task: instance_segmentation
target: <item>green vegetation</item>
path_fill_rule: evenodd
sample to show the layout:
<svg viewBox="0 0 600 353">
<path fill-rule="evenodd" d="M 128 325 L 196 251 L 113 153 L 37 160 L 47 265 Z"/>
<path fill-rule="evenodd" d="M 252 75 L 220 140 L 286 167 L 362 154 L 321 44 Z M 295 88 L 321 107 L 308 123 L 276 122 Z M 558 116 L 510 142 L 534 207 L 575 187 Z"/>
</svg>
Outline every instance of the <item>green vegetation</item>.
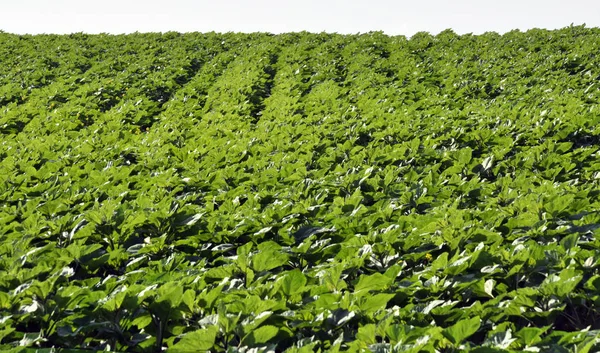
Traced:
<svg viewBox="0 0 600 353">
<path fill-rule="evenodd" d="M 68 348 L 70 353 L 97 350 L 124 352 L 265 352 L 269 351 L 478 352 L 584 352 L 600 350 L 600 113 L 600 29 L 573 28 L 459 36 L 449 30 L 434 36 L 422 32 L 410 38 L 373 33 L 358 35 L 316 34 L 217 34 L 47 35 L 25 36 L 0 33 L 0 349 Z"/>
</svg>

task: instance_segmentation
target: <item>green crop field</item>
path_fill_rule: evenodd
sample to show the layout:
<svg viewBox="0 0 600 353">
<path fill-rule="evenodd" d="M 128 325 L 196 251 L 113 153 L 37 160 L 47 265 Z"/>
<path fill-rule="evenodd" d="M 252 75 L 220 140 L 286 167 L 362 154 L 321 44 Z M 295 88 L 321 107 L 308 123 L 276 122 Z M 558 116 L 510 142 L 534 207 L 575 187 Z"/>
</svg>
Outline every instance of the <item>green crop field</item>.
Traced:
<svg viewBox="0 0 600 353">
<path fill-rule="evenodd" d="M 574 26 L 558 30 L 458 35 L 449 29 L 435 36 L 422 32 L 409 38 L 376 32 L 354 35 L 297 33 L 283 34 L 158 33 L 119 35 L 17 35 L 0 32 L 0 349 L 16 352 L 199 352 L 595 352 L 600 348 L 600 29 Z"/>
</svg>

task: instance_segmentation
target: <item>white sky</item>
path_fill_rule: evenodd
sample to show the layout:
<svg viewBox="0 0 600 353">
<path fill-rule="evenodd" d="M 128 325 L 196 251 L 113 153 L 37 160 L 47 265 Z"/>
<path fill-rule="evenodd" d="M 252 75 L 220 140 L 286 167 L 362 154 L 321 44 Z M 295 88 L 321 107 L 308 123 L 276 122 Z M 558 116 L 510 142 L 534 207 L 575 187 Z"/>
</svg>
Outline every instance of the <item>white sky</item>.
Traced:
<svg viewBox="0 0 600 353">
<path fill-rule="evenodd" d="M 167 31 L 266 32 L 278 33 L 295 31 L 354 33 L 381 30 L 388 34 L 403 34 L 409 36 L 419 31 L 425 31 L 435 34 L 449 27 L 459 34 L 470 33 L 478 34 L 488 31 L 504 32 L 514 29 L 544 28 L 551 29 L 562 28 L 572 24 L 600 27 L 600 1 L 570 0 L 372 0 L 365 1 L 343 0 L 256 0 L 252 1 L 234 0 L 144 0 L 0 0 L 0 30 L 11 33 L 71 33 L 75 32 L 100 33 L 163 32 Z"/>
</svg>

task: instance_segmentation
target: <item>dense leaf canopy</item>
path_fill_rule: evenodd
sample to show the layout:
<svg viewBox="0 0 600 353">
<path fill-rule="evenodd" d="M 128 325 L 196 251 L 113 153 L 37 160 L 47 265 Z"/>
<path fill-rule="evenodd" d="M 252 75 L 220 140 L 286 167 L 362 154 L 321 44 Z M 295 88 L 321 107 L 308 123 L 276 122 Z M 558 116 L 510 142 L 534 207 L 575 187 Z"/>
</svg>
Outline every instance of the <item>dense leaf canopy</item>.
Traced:
<svg viewBox="0 0 600 353">
<path fill-rule="evenodd" d="M 25 36 L 0 33 L 0 349 L 57 348 L 127 352 L 267 351 L 480 352 L 597 350 L 600 325 L 600 159 L 600 29 L 573 28 L 460 36 L 448 30 L 434 36 L 421 32 L 409 38 L 373 33 L 353 35 L 297 33 L 287 34 L 215 34 L 47 35 Z"/>
</svg>

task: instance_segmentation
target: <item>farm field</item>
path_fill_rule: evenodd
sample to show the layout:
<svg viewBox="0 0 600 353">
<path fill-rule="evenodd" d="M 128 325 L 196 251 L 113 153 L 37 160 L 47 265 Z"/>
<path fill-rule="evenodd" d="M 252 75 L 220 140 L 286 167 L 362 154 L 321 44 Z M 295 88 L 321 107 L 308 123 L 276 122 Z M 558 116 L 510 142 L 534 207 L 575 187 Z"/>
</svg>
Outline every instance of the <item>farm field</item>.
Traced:
<svg viewBox="0 0 600 353">
<path fill-rule="evenodd" d="M 592 352 L 600 350 L 600 29 L 575 26 L 562 29 L 461 36 L 449 30 L 434 36 L 423 32 L 409 38 L 375 32 L 357 35 L 296 33 L 284 34 L 157 33 L 120 35 L 16 35 L 0 32 L 0 350 L 79 353 L 95 351 L 154 353 L 219 352 Z"/>
</svg>

